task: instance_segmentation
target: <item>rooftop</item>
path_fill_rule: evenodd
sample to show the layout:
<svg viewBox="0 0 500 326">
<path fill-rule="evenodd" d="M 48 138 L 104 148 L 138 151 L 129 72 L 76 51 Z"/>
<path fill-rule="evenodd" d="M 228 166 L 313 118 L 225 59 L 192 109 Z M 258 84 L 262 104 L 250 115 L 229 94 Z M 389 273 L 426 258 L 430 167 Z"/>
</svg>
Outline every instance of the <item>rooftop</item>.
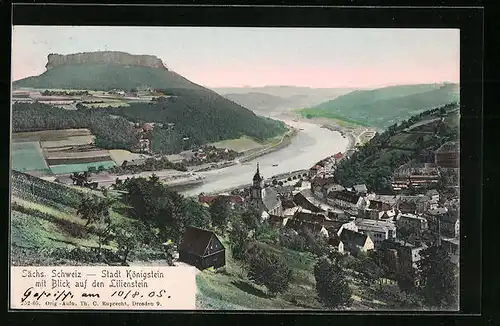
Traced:
<svg viewBox="0 0 500 326">
<path fill-rule="evenodd" d="M 360 218 L 355 218 L 355 223 L 358 228 L 362 228 L 366 230 L 379 230 L 377 231 L 396 230 L 396 226 L 391 222 L 379 220 L 366 219 Z"/>
</svg>

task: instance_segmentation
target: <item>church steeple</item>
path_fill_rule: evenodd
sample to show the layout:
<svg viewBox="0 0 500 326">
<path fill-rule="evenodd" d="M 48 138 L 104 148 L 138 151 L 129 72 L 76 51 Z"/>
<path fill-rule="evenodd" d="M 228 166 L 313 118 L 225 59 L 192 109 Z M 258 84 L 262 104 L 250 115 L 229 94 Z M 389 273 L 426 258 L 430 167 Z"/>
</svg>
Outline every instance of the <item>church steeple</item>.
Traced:
<svg viewBox="0 0 500 326">
<path fill-rule="evenodd" d="M 257 200 L 261 200 L 263 196 L 264 184 L 264 179 L 260 174 L 259 163 L 257 163 L 257 169 L 255 174 L 253 178 L 252 195 L 252 199 Z"/>
<path fill-rule="evenodd" d="M 255 174 L 253 178 L 254 184 L 255 185 L 256 183 L 260 184 L 260 183 L 263 179 L 261 175 L 260 176 L 259 163 L 257 163 L 257 169 Z"/>
</svg>

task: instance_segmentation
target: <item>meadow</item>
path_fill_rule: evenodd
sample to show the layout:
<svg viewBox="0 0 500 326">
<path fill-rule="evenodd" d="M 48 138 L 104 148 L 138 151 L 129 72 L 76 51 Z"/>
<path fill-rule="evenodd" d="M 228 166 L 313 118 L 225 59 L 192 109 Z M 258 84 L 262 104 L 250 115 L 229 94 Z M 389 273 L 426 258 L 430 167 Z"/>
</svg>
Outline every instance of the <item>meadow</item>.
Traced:
<svg viewBox="0 0 500 326">
<path fill-rule="evenodd" d="M 50 166 L 50 169 L 53 174 L 69 174 L 75 172 L 83 172 L 87 171 L 91 167 L 98 168 L 101 166 L 106 169 L 116 166 L 115 162 L 110 160 L 111 161 L 104 161 L 87 163 L 71 164 L 63 164 Z"/>
<path fill-rule="evenodd" d="M 12 169 L 19 171 L 42 171 L 54 174 L 67 174 L 75 172 L 82 172 L 87 171 L 89 167 L 99 168 L 100 165 L 107 169 L 116 165 L 108 150 L 101 150 L 97 149 L 91 145 L 95 137 L 88 129 L 64 129 L 62 130 L 51 130 L 32 132 L 12 133 Z"/>
<path fill-rule="evenodd" d="M 239 152 L 244 152 L 256 149 L 261 149 L 264 145 L 247 136 L 242 136 L 241 138 L 221 141 L 215 143 L 209 144 L 218 148 L 225 148 Z"/>
<path fill-rule="evenodd" d="M 274 297 L 270 296 L 265 287 L 253 283 L 246 276 L 247 268 L 232 258 L 231 249 L 226 239 L 220 237 L 226 249 L 226 267 L 217 270 L 209 269 L 200 272 L 197 276 L 197 308 L 211 310 L 325 310 L 319 301 L 317 296 L 314 272 L 315 256 L 307 252 L 300 252 L 277 245 L 260 243 L 264 249 L 274 253 L 283 258 L 293 274 L 293 278 L 287 291 Z M 380 279 L 372 284 L 367 284 L 361 280 L 359 274 L 347 268 L 349 284 L 353 292 L 353 303 L 349 310 L 363 311 L 370 310 L 396 310 L 411 309 L 412 305 L 405 302 L 405 297 L 394 282 L 386 279 Z"/>
<path fill-rule="evenodd" d="M 22 171 L 48 171 L 48 167 L 45 161 L 40 148 L 39 142 L 32 142 L 12 143 L 12 151 L 11 155 L 12 159 L 12 167 L 17 170 Z"/>
</svg>

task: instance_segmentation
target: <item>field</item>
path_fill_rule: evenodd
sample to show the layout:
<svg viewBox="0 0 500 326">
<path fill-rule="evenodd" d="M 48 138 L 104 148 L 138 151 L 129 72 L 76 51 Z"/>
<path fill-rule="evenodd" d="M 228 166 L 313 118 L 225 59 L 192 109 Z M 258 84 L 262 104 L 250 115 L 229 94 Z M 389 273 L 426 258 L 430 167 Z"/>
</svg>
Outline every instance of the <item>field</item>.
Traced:
<svg viewBox="0 0 500 326">
<path fill-rule="evenodd" d="M 244 136 L 241 137 L 237 139 L 227 140 L 226 140 L 211 144 L 209 144 L 218 148 L 225 148 L 239 152 L 243 152 L 251 150 L 258 149 L 263 147 L 263 144 L 260 143 L 248 137 Z"/>
<path fill-rule="evenodd" d="M 138 159 L 149 157 L 143 154 L 130 153 L 132 152 L 125 150 L 109 150 L 109 153 L 112 159 L 117 165 L 121 165 L 125 160 L 130 161 L 137 159 Z"/>
<path fill-rule="evenodd" d="M 116 166 L 115 161 L 102 161 L 98 162 L 89 163 L 71 164 L 66 164 L 56 165 L 50 166 L 50 169 L 53 174 L 69 174 L 75 172 L 81 172 L 88 171 L 88 168 L 91 167 L 99 168 L 99 166 L 103 166 L 106 169 Z"/>
<path fill-rule="evenodd" d="M 41 145 L 44 149 L 62 147 L 69 146 L 82 145 L 86 145 L 91 143 L 94 142 L 95 136 L 94 136 L 90 134 L 89 135 L 79 136 L 70 136 L 66 138 L 61 140 L 47 141 L 43 141 L 42 140 Z"/>
<path fill-rule="evenodd" d="M 52 130 L 48 130 L 32 132 L 21 132 L 12 134 L 12 141 L 15 142 L 38 141 L 57 141 L 66 140 L 71 137 L 82 136 L 86 136 L 93 140 L 93 137 L 89 129 L 74 129 Z M 59 146 L 64 146 L 63 144 Z"/>
<path fill-rule="evenodd" d="M 42 154 L 40 146 L 38 142 L 24 142 L 22 143 L 12 143 L 12 167 L 17 170 L 22 171 L 47 171 L 48 169 L 47 165 Z"/>
<path fill-rule="evenodd" d="M 97 167 L 102 166 L 106 168 L 112 167 L 116 165 L 108 150 L 100 150 L 91 145 L 95 138 L 88 129 L 66 129 L 64 130 L 52 130 L 33 132 L 14 133 L 12 136 L 13 147 L 12 152 L 12 166 L 14 170 L 21 171 L 45 171 L 54 174 L 62 174 L 87 171 L 89 167 Z"/>
</svg>

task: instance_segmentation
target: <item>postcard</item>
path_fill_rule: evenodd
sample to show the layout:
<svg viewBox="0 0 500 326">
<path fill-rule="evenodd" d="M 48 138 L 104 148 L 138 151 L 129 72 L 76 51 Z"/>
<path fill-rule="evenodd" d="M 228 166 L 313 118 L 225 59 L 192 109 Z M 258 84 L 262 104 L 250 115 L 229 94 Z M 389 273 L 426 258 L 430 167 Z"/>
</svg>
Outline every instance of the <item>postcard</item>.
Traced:
<svg viewBox="0 0 500 326">
<path fill-rule="evenodd" d="M 46 26 L 12 26 L 12 73 L 10 213 L 10 309 L 108 310 L 144 310 L 391 311 L 458 310 L 460 207 L 459 179 L 460 161 L 460 32 L 454 29 L 184 27 Z"/>
</svg>

